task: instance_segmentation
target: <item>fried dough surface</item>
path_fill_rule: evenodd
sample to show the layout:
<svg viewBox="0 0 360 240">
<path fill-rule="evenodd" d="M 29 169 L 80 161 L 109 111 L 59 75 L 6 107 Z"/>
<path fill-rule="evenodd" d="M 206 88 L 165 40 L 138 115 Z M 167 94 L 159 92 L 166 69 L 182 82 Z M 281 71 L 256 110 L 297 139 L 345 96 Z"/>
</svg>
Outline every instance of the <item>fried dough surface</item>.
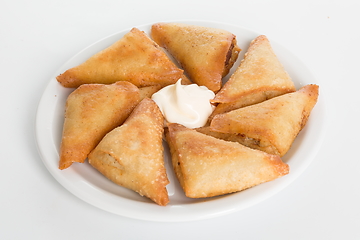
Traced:
<svg viewBox="0 0 360 240">
<path fill-rule="evenodd" d="M 200 198 L 216 196 L 243 190 L 265 182 L 270 181 L 285 175 L 289 173 L 289 166 L 281 160 L 279 156 L 275 155 L 271 155 L 264 152 L 248 148 L 238 143 L 224 141 L 201 133 L 178 124 L 171 123 L 166 135 L 170 148 L 174 170 L 179 181 L 187 197 L 194 198 Z"/>
<path fill-rule="evenodd" d="M 275 54 L 266 36 L 260 35 L 252 41 L 241 63 L 229 80 L 216 95 L 212 103 L 219 103 L 218 107 L 214 110 L 212 117 L 217 114 L 227 112 L 242 107 L 261 102 L 266 100 L 286 93 L 293 92 L 296 90 L 293 82 Z"/>
<path fill-rule="evenodd" d="M 183 70 L 178 68 L 168 57 L 162 49 L 143 32 L 136 28 L 134 28 L 119 40 L 109 47 L 91 57 L 81 64 L 66 71 L 56 78 L 64 87 L 75 88 L 82 84 L 91 83 L 95 83 L 110 84 L 119 81 L 128 81 L 139 87 L 149 86 L 158 84 L 164 86 L 175 83 L 180 78 L 186 79 L 183 73 Z"/>
<path fill-rule="evenodd" d="M 67 168 L 74 162 L 84 162 L 90 152 L 100 141 L 106 133 L 123 123 L 140 100 L 140 96 L 138 88 L 132 84 L 124 81 L 109 85 L 97 84 L 86 84 L 79 87 L 70 94 L 66 102 L 66 109 L 60 151 L 59 169 L 63 169 Z"/>
<path fill-rule="evenodd" d="M 157 105 L 150 98 L 144 98 L 134 110 L 124 124 L 108 133 L 94 150 L 89 155 L 89 163 L 110 180 L 117 184 L 137 192 L 141 195 L 149 198 L 159 205 L 164 206 L 169 202 L 166 186 L 169 182 L 164 165 L 163 147 L 162 143 L 163 129 L 163 123 L 164 119 Z"/>
<path fill-rule="evenodd" d="M 140 94 L 140 99 L 142 100 L 146 98 L 151 98 L 151 97 L 155 92 L 159 91 L 162 87 L 161 85 L 153 85 L 151 86 L 150 86 L 139 88 Z"/>
<path fill-rule="evenodd" d="M 217 132 L 237 135 L 237 141 L 242 143 L 247 146 L 281 156 L 284 156 L 291 146 L 296 137 L 306 124 L 311 112 L 317 101 L 318 95 L 318 86 L 314 84 L 310 84 L 303 87 L 296 92 L 285 94 L 268 100 L 263 102 L 221 114 L 216 115 L 212 120 L 210 126 L 210 130 Z"/>
<path fill-rule="evenodd" d="M 206 27 L 192 25 L 179 23 L 160 23 L 152 25 L 151 36 L 160 46 L 165 48 L 181 65 L 191 80 L 199 85 L 203 85 L 216 92 L 221 88 L 222 82 L 222 78 L 227 75 L 229 71 L 235 62 L 241 49 L 237 45 L 236 36 L 229 32 L 224 30 Z"/>
</svg>

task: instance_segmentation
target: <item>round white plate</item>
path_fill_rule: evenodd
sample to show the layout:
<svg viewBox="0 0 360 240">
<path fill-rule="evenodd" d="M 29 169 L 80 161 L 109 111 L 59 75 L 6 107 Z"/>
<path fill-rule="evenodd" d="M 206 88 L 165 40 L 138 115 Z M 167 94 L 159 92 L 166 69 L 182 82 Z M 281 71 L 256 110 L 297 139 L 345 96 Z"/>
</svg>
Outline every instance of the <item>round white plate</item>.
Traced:
<svg viewBox="0 0 360 240">
<path fill-rule="evenodd" d="M 72 193 L 81 199 L 99 208 L 119 215 L 142 220 L 174 222 L 197 220 L 215 217 L 241 210 L 260 202 L 280 191 L 300 175 L 314 158 L 322 141 L 324 133 L 325 108 L 321 94 L 305 128 L 300 133 L 283 160 L 290 165 L 290 173 L 283 177 L 237 193 L 206 199 L 190 199 L 185 196 L 172 171 L 171 163 L 168 150 L 165 151 L 165 158 L 168 176 L 171 183 L 167 186 L 171 202 L 165 207 L 158 206 L 148 199 L 130 190 L 126 189 L 111 182 L 90 166 L 87 162 L 83 164 L 73 164 L 70 168 L 63 170 L 58 170 L 59 151 L 66 98 L 73 89 L 67 89 L 63 87 L 56 81 L 55 77 L 66 70 L 81 63 L 94 54 L 115 42 L 131 29 L 126 29 L 101 40 L 86 48 L 72 58 L 59 69 L 50 80 L 48 85 L 40 101 L 36 118 L 36 136 L 40 154 L 45 165 L 56 180 Z M 307 67 L 289 51 L 270 39 L 271 44 L 278 57 L 292 78 L 297 88 L 310 83 L 317 83 L 316 79 Z M 252 40 L 260 34 L 244 28 L 220 23 L 195 21 L 182 21 L 186 23 L 224 29 L 231 32 L 237 36 L 238 44 L 242 50 L 237 62 L 228 76 L 235 70 Z M 151 24 L 136 27 L 149 34 Z"/>
</svg>

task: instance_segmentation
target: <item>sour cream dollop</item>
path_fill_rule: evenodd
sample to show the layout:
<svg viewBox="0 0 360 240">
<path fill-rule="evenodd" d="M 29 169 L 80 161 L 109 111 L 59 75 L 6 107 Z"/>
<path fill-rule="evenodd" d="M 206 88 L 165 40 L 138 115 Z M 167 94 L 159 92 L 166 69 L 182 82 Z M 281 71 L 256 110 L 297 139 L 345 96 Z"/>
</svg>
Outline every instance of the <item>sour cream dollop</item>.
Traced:
<svg viewBox="0 0 360 240">
<path fill-rule="evenodd" d="M 215 97 L 215 94 L 205 86 L 198 86 L 197 84 L 183 85 L 181 83 L 181 78 L 176 83 L 165 87 L 152 95 L 152 100 L 154 100 L 159 107 L 166 120 L 171 123 L 177 123 L 189 128 L 196 128 L 204 126 L 215 107 L 209 101 Z"/>
</svg>

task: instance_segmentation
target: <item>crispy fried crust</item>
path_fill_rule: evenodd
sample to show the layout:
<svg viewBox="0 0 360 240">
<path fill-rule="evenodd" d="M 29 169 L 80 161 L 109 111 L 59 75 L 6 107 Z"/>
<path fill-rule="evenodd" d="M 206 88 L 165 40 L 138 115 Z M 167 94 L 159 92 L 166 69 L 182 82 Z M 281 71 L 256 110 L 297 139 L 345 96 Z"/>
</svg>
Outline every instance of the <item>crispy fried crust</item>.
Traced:
<svg viewBox="0 0 360 240">
<path fill-rule="evenodd" d="M 176 23 L 157 23 L 152 26 L 151 32 L 151 36 L 160 46 L 165 48 L 180 64 L 188 75 L 191 80 L 199 85 L 204 85 L 216 93 L 221 87 L 222 77 L 226 76 L 236 60 L 241 49 L 237 45 L 236 36 L 229 32 L 223 30 L 199 26 Z"/>
<path fill-rule="evenodd" d="M 68 98 L 66 104 L 65 120 L 64 121 L 62 139 L 60 149 L 60 155 L 59 168 L 64 169 L 68 167 L 74 162 L 84 162 L 90 152 L 109 131 L 123 123 L 128 116 L 140 100 L 139 89 L 129 82 L 119 82 L 111 85 L 95 84 L 86 84 L 81 86 L 71 93 Z"/>
<path fill-rule="evenodd" d="M 238 143 L 224 141 L 201 133 L 178 124 L 169 124 L 169 129 L 166 135 L 172 156 L 173 167 L 186 196 L 193 198 L 200 198 L 216 196 L 243 190 L 265 182 L 273 180 L 289 173 L 289 166 L 281 160 L 279 156 L 268 154 L 264 152 L 248 148 Z"/>
<path fill-rule="evenodd" d="M 161 206 L 165 206 L 169 201 L 166 185 L 169 183 L 164 164 L 163 147 L 162 143 L 163 129 L 163 117 L 157 105 L 150 98 L 145 98 L 134 110 L 124 124 L 107 134 L 95 149 L 89 155 L 89 163 L 106 177 L 117 184 L 125 187 L 137 192 L 141 195 L 149 198 Z"/>
<path fill-rule="evenodd" d="M 161 85 L 152 85 L 154 86 L 150 86 L 139 88 L 140 95 L 140 99 L 143 100 L 145 98 L 151 98 L 151 97 L 155 92 L 159 91 L 162 87 Z"/>
<path fill-rule="evenodd" d="M 162 49 L 143 32 L 134 27 L 129 33 L 109 47 L 91 57 L 83 63 L 66 71 L 56 78 L 64 87 L 74 88 L 86 83 L 96 83 L 109 84 L 118 81 L 128 81 L 139 87 L 154 85 L 159 85 L 164 86 L 175 83 L 180 78 L 186 79 L 183 73 L 183 70 L 178 68 L 168 57 Z"/>
<path fill-rule="evenodd" d="M 250 46 L 241 63 L 229 80 L 216 95 L 212 103 L 220 103 L 210 118 L 217 114 L 227 112 L 231 110 L 261 102 L 266 100 L 286 93 L 293 92 L 296 90 L 294 84 L 275 54 L 266 36 L 260 35 L 251 42 Z"/>
<path fill-rule="evenodd" d="M 318 85 L 311 84 L 303 87 L 296 92 L 285 94 L 257 104 L 238 109 L 222 114 L 216 115 L 211 122 L 210 129 L 212 131 L 229 134 L 236 134 L 236 140 L 252 148 L 258 149 L 272 154 L 276 154 L 283 157 L 289 149 L 298 134 L 306 124 L 312 110 L 317 101 L 318 95 Z"/>
<path fill-rule="evenodd" d="M 199 132 L 216 138 L 221 139 L 226 141 L 237 142 L 243 145 L 251 148 L 260 150 L 266 152 L 270 154 L 280 155 L 276 148 L 275 147 L 271 145 L 267 145 L 257 139 L 251 138 L 247 136 L 244 134 L 224 133 L 210 130 L 210 126 L 207 126 L 203 127 L 194 129 Z"/>
</svg>

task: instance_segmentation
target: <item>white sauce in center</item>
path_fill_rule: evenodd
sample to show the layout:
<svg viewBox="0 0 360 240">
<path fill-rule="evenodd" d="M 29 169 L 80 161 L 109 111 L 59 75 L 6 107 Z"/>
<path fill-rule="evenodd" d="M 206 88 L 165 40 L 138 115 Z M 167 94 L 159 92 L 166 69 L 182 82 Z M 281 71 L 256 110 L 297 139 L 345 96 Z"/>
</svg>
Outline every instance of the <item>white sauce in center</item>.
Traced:
<svg viewBox="0 0 360 240">
<path fill-rule="evenodd" d="M 171 123 L 177 123 L 189 128 L 196 128 L 204 126 L 215 107 L 209 101 L 215 97 L 215 94 L 205 86 L 198 86 L 197 84 L 183 85 L 181 83 L 181 78 L 176 83 L 165 87 L 152 95 L 152 99 L 156 102 L 167 121 Z"/>
</svg>

